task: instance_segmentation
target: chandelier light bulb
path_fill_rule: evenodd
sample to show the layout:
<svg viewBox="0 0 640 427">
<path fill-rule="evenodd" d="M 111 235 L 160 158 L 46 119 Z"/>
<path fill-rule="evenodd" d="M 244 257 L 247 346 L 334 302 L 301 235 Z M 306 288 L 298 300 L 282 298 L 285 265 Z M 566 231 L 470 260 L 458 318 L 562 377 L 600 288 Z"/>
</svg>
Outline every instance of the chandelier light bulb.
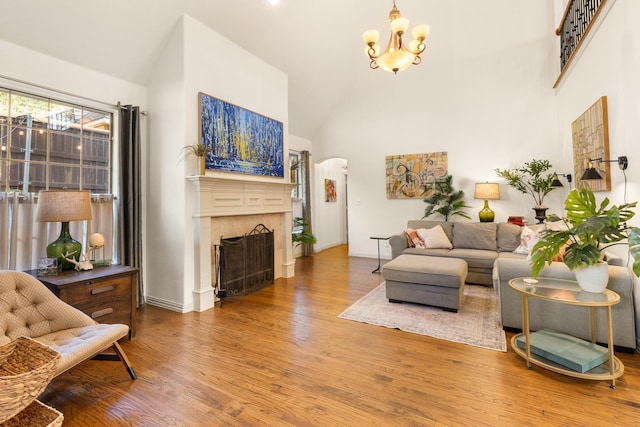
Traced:
<svg viewBox="0 0 640 427">
<path fill-rule="evenodd" d="M 370 45 L 371 43 L 376 44 L 379 38 L 379 32 L 376 30 L 370 30 L 363 33 L 363 39 L 366 45 Z"/>
<path fill-rule="evenodd" d="M 428 25 L 424 24 L 423 25 L 419 25 L 415 26 L 412 30 L 412 36 L 417 40 L 424 39 L 422 40 L 426 39 L 429 33 L 430 28 Z"/>
</svg>

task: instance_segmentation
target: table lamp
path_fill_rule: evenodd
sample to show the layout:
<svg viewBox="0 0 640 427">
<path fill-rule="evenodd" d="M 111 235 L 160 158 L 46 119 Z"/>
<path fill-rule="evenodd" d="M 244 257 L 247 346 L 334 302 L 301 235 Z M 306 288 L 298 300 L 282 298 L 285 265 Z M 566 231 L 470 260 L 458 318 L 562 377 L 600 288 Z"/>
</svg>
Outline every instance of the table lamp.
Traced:
<svg viewBox="0 0 640 427">
<path fill-rule="evenodd" d="M 69 258 L 74 258 L 77 262 L 82 254 L 82 247 L 81 243 L 75 240 L 70 236 L 69 227 L 69 221 L 92 220 L 90 191 L 70 190 L 44 190 L 39 192 L 36 221 L 43 222 L 55 222 L 60 221 L 62 225 L 60 235 L 57 240 L 51 243 L 47 247 L 47 256 L 58 259 L 59 264 L 63 270 L 68 270 L 74 268 L 74 264 L 64 259 L 63 255 Z"/>
<path fill-rule="evenodd" d="M 493 222 L 495 217 L 495 213 L 489 208 L 488 200 L 496 200 L 500 199 L 500 195 L 499 184 L 486 182 L 487 183 L 476 183 L 475 187 L 474 198 L 477 199 L 484 199 L 484 208 L 479 211 L 479 218 L 480 222 Z"/>
</svg>

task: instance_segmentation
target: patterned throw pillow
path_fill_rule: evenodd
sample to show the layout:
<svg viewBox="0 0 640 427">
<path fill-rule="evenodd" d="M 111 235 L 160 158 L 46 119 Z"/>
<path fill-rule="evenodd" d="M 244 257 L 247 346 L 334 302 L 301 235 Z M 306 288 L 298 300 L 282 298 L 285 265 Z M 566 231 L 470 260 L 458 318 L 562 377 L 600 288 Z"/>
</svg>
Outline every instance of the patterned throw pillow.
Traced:
<svg viewBox="0 0 640 427">
<path fill-rule="evenodd" d="M 409 247 L 424 248 L 425 248 L 424 242 L 421 240 L 417 233 L 415 229 L 408 228 L 404 230 L 405 235 L 407 236 Z"/>
<path fill-rule="evenodd" d="M 526 226 L 524 226 L 521 233 L 520 240 L 520 244 L 514 252 L 520 254 L 529 255 L 536 243 L 540 240 L 540 236 L 537 232 Z"/>
</svg>

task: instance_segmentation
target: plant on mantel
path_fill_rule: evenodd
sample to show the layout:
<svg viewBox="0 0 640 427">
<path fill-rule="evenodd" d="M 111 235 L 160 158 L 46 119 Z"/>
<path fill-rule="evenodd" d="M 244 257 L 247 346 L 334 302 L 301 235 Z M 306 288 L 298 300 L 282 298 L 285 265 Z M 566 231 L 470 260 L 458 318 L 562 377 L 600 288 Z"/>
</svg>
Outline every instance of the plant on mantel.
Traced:
<svg viewBox="0 0 640 427">
<path fill-rule="evenodd" d="M 522 166 L 511 169 L 502 169 L 496 168 L 495 171 L 498 176 L 506 179 L 508 184 L 519 191 L 524 194 L 529 194 L 534 199 L 535 205 L 533 209 L 536 211 L 536 218 L 541 224 L 546 217 L 545 213 L 548 208 L 543 205 L 545 196 L 555 189 L 552 185 L 554 177 L 554 172 L 544 173 L 552 168 L 551 163 L 547 160 L 539 160 L 533 159 Z"/>
<path fill-rule="evenodd" d="M 207 145 L 201 142 L 195 144 L 184 146 L 181 151 L 181 159 L 192 154 L 198 158 L 199 171 L 200 175 L 205 175 L 205 157 L 213 151 L 213 145 Z"/>
<path fill-rule="evenodd" d="M 637 202 L 609 206 L 609 199 L 605 198 L 598 206 L 594 194 L 589 190 L 585 189 L 579 190 L 575 189 L 570 192 L 565 201 L 566 217 L 561 218 L 553 214 L 546 218 L 550 226 L 543 232 L 541 238 L 532 250 L 532 275 L 537 277 L 541 269 L 564 249 L 563 261 L 572 271 L 585 267 L 594 266 L 603 261 L 603 251 L 612 246 L 622 244 L 628 244 L 630 254 L 634 259 L 633 272 L 640 277 L 640 228 L 629 226 L 627 222 L 636 215 L 633 210 L 636 206 Z M 550 224 L 562 222 L 561 227 L 555 227 Z"/>
</svg>

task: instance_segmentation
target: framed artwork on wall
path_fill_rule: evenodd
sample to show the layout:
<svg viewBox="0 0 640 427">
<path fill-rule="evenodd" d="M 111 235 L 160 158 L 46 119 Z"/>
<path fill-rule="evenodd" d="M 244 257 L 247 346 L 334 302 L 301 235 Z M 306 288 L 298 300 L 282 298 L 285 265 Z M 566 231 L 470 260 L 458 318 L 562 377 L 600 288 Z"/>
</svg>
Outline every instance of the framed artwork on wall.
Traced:
<svg viewBox="0 0 640 427">
<path fill-rule="evenodd" d="M 328 202 L 336 202 L 337 200 L 336 181 L 331 179 L 325 179 L 325 201 Z"/>
<path fill-rule="evenodd" d="M 592 191 L 611 191 L 611 177 L 609 163 L 605 162 L 590 162 L 589 159 L 609 159 L 609 144 L 607 100 L 606 96 L 602 96 L 578 118 L 572 124 L 574 174 L 576 178 L 576 189 L 588 188 Z M 581 180 L 580 178 L 590 163 L 600 174 L 604 178 L 601 180 Z"/>
<path fill-rule="evenodd" d="M 386 193 L 387 199 L 411 199 L 428 197 L 434 191 L 434 183 L 444 177 L 448 172 L 448 157 L 447 152 L 435 152 L 431 153 L 395 155 L 386 156 Z"/>
<path fill-rule="evenodd" d="M 200 117 L 199 139 L 202 143 L 213 148 L 212 152 L 206 156 L 205 165 L 207 169 L 256 175 L 276 177 L 284 177 L 283 128 L 283 123 L 202 93 L 198 93 Z"/>
</svg>

